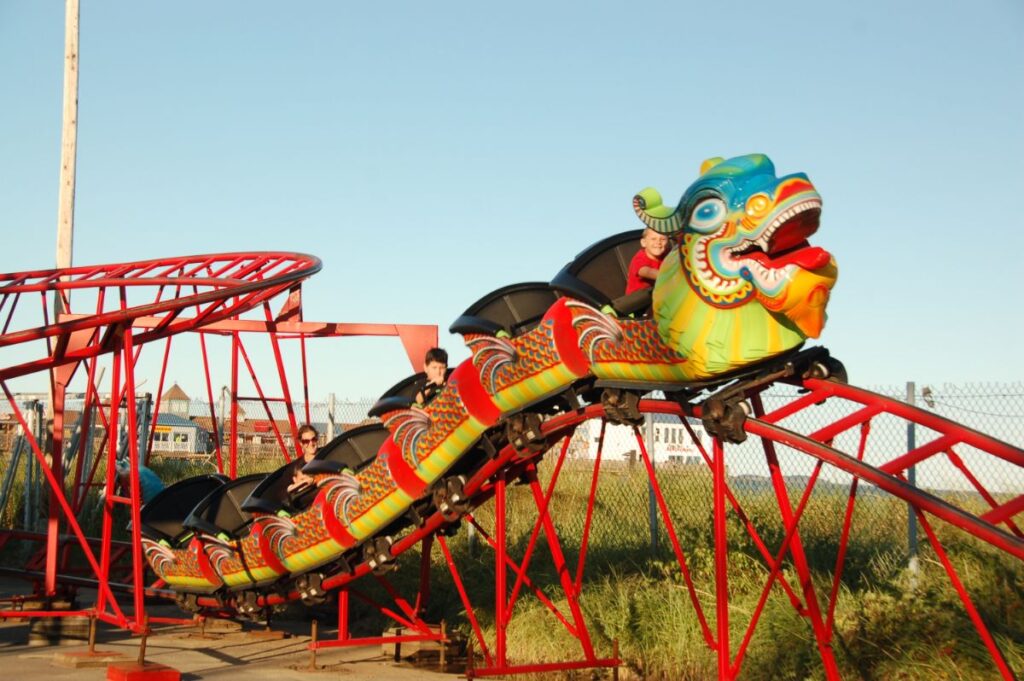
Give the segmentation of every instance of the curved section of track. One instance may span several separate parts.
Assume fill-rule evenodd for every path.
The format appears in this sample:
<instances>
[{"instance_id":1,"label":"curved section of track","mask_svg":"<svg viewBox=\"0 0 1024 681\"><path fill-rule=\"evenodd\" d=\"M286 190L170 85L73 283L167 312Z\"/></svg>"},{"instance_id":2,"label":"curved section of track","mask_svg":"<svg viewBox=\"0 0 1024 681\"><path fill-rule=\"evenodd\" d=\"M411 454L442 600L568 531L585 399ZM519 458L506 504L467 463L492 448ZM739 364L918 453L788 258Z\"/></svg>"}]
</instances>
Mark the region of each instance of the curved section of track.
<instances>
[{"instance_id":1,"label":"curved section of track","mask_svg":"<svg viewBox=\"0 0 1024 681\"><path fill-rule=\"evenodd\" d=\"M720 655L720 678L732 678L738 671L767 593L779 582L800 614L809 619L828 678L839 678L832 650L833 620L858 484L868 484L908 504L924 526L932 546L1001 674L1012 679L1008 664L976 610L931 523L936 518L1019 560L1024 560L1024 535L1016 518L1024 509L1024 495L1012 496L988 491L971 469L991 459L1024 474L1024 451L902 402L839 383L808 378L802 385L805 393L772 411L764 411L760 398L761 387L744 395L753 415L744 422L744 432L761 443L765 458L765 476L771 478L785 537L780 546L767 547L750 524L724 470L731 448L716 440L712 451L702 451L703 460L716 477L714 496L718 573L716 613L706 615L691 583L691 600L703 624L709 647ZM815 592L800 540L800 520L822 469L827 466L850 476L851 482L846 522L836 529L839 549L831 594ZM523 453L508 445L481 463L469 477L464 488L472 510L494 497L498 480L512 480L530 471L543 458L559 457L558 467L567 447L560 448L584 422L606 418L601 404L592 404L574 411L547 417L541 429L548 449L536 454ZM709 622L728 617L728 548L725 539L725 515L730 512L742 518L768 570L763 597L742 641L730 648L728 623L713 631ZM963 474L963 485L985 501L984 510L956 503L964 495L945 496L907 482L906 469L936 456L950 460ZM910 451L888 451L881 460L874 451L869 464L865 456L872 420L884 417L901 419L933 431L934 438ZM458 520L435 509L420 525L395 538L390 550L395 557ZM779 423L827 401L842 403L848 415L803 430ZM801 486L783 478L779 469L776 447L801 454L813 464L815 470ZM702 403L646 399L639 402L640 413L676 416L681 420L701 416ZM658 490L661 515L683 575L688 575L686 552L695 547L683 547L671 524L671 510ZM342 588L373 571L370 563L351 563L351 571L324 575L324 589ZM300 597L296 591L263 594L259 604L269 606ZM658 488L656 478L639 431L634 432L654 488ZM792 586L781 573L783 560L791 560L800 580ZM841 448L836 438L853 431L852 447ZM216 608L223 604L204 597L201 604ZM966 447L971 450L970 458L957 453Z\"/></svg>"},{"instance_id":2,"label":"curved section of track","mask_svg":"<svg viewBox=\"0 0 1024 681\"><path fill-rule=\"evenodd\" d=\"M311 255L287 252L241 252L158 259L128 263L0 274L0 348L22 347L30 359L21 358L16 364L0 367L0 381L83 360L115 349L118 332L142 317L156 318L150 328L135 335L135 345L163 338L248 312L321 270L321 260ZM43 323L30 322L16 329L25 314L17 308L22 298L36 293L42 298ZM54 320L47 318L48 292L60 296L64 311ZM69 303L71 291L89 301L75 310ZM46 345L29 348L32 342L44 340Z\"/></svg>"},{"instance_id":3,"label":"curved section of track","mask_svg":"<svg viewBox=\"0 0 1024 681\"><path fill-rule=\"evenodd\" d=\"M780 409L761 418L749 418L745 424L745 432L770 442L788 447L877 487L922 511L952 524L981 540L1024 561L1024 538L1011 516L1002 517L1022 504L1023 496L990 507L997 513L976 514L907 482L899 465L901 456L894 456L888 465L872 465L832 446L820 435L809 435L775 425ZM872 412L872 417L883 411L900 414L919 423L942 428L945 446L939 455L959 444L968 444L989 455L998 457L1024 469L1024 452L1012 446L898 401L864 390L828 381L808 380L804 384L811 392L798 401L813 404L828 396L854 401L887 405L886 409ZM533 457L524 457L508 444L496 457L483 465L466 484L465 489L474 508L491 499L493 478L502 471L512 478L528 464L544 458L545 452ZM580 410L555 416L543 424L543 434L552 445L569 436L584 422L605 417L601 404L592 404ZM397 556L423 539L450 524L440 512L435 512L419 527L405 535L392 546L392 554ZM699 405L686 405L666 400L647 399L640 402L641 413L674 415L681 419L702 414ZM349 583L370 571L369 565L358 565L352 574L341 574L328 578L323 585L328 588L336 588ZM267 597L264 603L271 605L299 597L293 592L285 596L279 594ZM860 420L848 421L845 428L852 428L868 421L870 416ZM208 600L204 604L215 605L216 601ZM994 522L992 518L1002 518L1002 522ZM787 413L794 405L786 405Z\"/></svg>"}]
</instances>

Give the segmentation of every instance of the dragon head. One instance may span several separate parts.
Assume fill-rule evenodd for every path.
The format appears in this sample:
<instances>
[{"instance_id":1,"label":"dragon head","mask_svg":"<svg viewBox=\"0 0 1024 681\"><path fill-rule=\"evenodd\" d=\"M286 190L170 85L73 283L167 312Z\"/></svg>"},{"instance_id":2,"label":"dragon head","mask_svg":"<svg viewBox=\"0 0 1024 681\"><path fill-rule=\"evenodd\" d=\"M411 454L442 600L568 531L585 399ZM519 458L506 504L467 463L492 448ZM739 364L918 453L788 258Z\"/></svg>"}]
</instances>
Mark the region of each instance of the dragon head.
<instances>
[{"instance_id":1,"label":"dragon head","mask_svg":"<svg viewBox=\"0 0 1024 681\"><path fill-rule=\"evenodd\" d=\"M822 204L820 196L803 172L776 178L774 165L766 155L752 154L726 160L716 158L703 162L700 178L687 189L675 209L664 206L657 191L647 187L633 198L635 212L650 229L677 237L679 265L691 290L708 306L719 309L739 308L757 302L773 316L783 315L802 337L819 337L825 322L825 308L838 273L833 257L825 250L808 244L807 239L817 231ZM655 303L660 299L656 286Z\"/></svg>"}]
</instances>

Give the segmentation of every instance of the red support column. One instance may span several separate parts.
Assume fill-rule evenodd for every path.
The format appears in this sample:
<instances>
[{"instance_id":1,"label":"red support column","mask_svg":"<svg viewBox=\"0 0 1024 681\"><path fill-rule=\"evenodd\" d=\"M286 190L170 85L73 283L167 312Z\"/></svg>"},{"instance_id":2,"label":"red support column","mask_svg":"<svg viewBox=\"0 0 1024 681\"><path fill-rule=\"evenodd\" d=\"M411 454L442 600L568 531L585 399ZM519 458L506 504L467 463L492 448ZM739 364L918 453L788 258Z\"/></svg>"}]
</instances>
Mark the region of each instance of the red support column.
<instances>
[{"instance_id":1,"label":"red support column","mask_svg":"<svg viewBox=\"0 0 1024 681\"><path fill-rule=\"evenodd\" d=\"M140 459L138 448L139 436L136 409L132 330L129 326L125 331L123 339L123 349L120 354L124 362L127 415L128 459L130 475L130 482L128 495L131 523L132 569L134 615L135 625L141 632L145 618L143 574L145 563L141 542L141 492L139 467Z\"/></svg>"},{"instance_id":2,"label":"red support column","mask_svg":"<svg viewBox=\"0 0 1024 681\"><path fill-rule=\"evenodd\" d=\"M697 594L695 586L673 522L663 495L652 463L645 444L637 428L634 426L634 433L655 497L664 524L692 604L698 619L705 642L711 647L715 647L715 637L711 630Z\"/></svg>"},{"instance_id":3,"label":"red support column","mask_svg":"<svg viewBox=\"0 0 1024 681\"><path fill-rule=\"evenodd\" d=\"M492 666L493 660L484 639L482 630L475 615L475 611L471 603L444 537L439 535L438 541L450 572L454 584L459 595L475 637L485 658L486 664ZM472 659L467 665L472 668Z\"/></svg>"},{"instance_id":4,"label":"red support column","mask_svg":"<svg viewBox=\"0 0 1024 681\"><path fill-rule=\"evenodd\" d=\"M337 637L338 641L349 641L349 590L348 586L344 586L339 589L338 596L338 633Z\"/></svg>"},{"instance_id":5,"label":"red support column","mask_svg":"<svg viewBox=\"0 0 1024 681\"><path fill-rule=\"evenodd\" d=\"M238 374L239 336L238 332L233 332L231 336L232 340L231 375L231 419L229 453L229 477L234 480L237 476L238 423ZM218 472L223 473L223 469Z\"/></svg>"},{"instance_id":6,"label":"red support column","mask_svg":"<svg viewBox=\"0 0 1024 681\"><path fill-rule=\"evenodd\" d=\"M121 346L118 342L118 348L113 356L111 376L110 415L107 421L107 441L106 470L104 480L105 495L103 505L100 573L96 577L104 584L109 582L112 533L116 473L115 464L117 449L117 437L119 416L121 364L120 357ZM98 611L105 611L106 592L101 589L97 606Z\"/></svg>"},{"instance_id":7,"label":"red support column","mask_svg":"<svg viewBox=\"0 0 1024 681\"><path fill-rule=\"evenodd\" d=\"M420 580L415 607L415 615L420 618L423 614L430 596L430 579L431 557L434 535L429 535L422 540L421 545Z\"/></svg>"},{"instance_id":8,"label":"red support column","mask_svg":"<svg viewBox=\"0 0 1024 681\"><path fill-rule=\"evenodd\" d=\"M48 450L51 458L50 466L54 479L63 490L64 477L63 472L63 433L67 373L59 369L51 372L52 412L53 418L51 424L45 424L43 430L44 444L48 429L52 428L51 446L43 446L44 450ZM55 498L56 490L50 490L48 496L48 508L45 575L44 586L46 595L51 596L56 595L56 580L59 554L60 516L59 505Z\"/></svg>"},{"instance_id":9,"label":"red support column","mask_svg":"<svg viewBox=\"0 0 1024 681\"><path fill-rule=\"evenodd\" d=\"M590 533L596 496L598 482L602 459L607 421L602 418L597 451L593 467L592 476L587 505L587 510L581 542L574 585L577 592L581 591L586 555L588 550Z\"/></svg>"},{"instance_id":10,"label":"red support column","mask_svg":"<svg viewBox=\"0 0 1024 681\"><path fill-rule=\"evenodd\" d=\"M570 609L575 624L574 634L580 642L587 661L597 661L584 617L578 603L578 593L568 569L556 530L549 514L549 505L551 490L548 497L544 496L537 480L535 467L531 466L527 473L532 493L540 515L552 558Z\"/></svg>"},{"instance_id":11,"label":"red support column","mask_svg":"<svg viewBox=\"0 0 1024 681\"><path fill-rule=\"evenodd\" d=\"M211 380L210 368L208 359L204 333L200 331L199 337L203 363L204 374L210 410L211 424L217 468L218 472L223 472L222 440L221 433L223 432L224 424L218 422L214 407L214 403Z\"/></svg>"},{"instance_id":12,"label":"red support column","mask_svg":"<svg viewBox=\"0 0 1024 681\"><path fill-rule=\"evenodd\" d=\"M505 563L507 551L506 522L506 471L502 470L498 475L495 485L495 507L497 544L495 564L495 618L496 630L495 653L495 665L499 668L507 667L506 650L507 618L506 611L506 597L507 592Z\"/></svg>"},{"instance_id":13,"label":"red support column","mask_svg":"<svg viewBox=\"0 0 1024 681\"><path fill-rule=\"evenodd\" d=\"M795 530L790 545L791 556L804 591L804 600L826 675L830 679L839 679L840 675L829 635L823 620L799 531ZM773 441L762 438L762 444L783 523L787 526L796 522ZM759 394L751 397L755 415L759 416L765 413Z\"/></svg>"},{"instance_id":14,"label":"red support column","mask_svg":"<svg viewBox=\"0 0 1024 681\"><path fill-rule=\"evenodd\" d=\"M716 438L713 442L713 500L715 551L716 615L716 628L717 638L715 646L718 660L718 677L724 681L734 678L731 667L729 620L728 567L728 552L725 501L725 479L724 448L720 439Z\"/></svg>"},{"instance_id":15,"label":"red support column","mask_svg":"<svg viewBox=\"0 0 1024 681\"><path fill-rule=\"evenodd\" d=\"M286 373L279 343L277 331L270 331L269 335L283 396L290 429L290 434L293 444L293 450L295 457L302 456L301 446L298 441L298 430ZM271 423L278 437L283 452L287 450L277 428L276 420L271 417ZM269 305L264 302L264 307L268 322L272 320Z\"/></svg>"}]
</instances>

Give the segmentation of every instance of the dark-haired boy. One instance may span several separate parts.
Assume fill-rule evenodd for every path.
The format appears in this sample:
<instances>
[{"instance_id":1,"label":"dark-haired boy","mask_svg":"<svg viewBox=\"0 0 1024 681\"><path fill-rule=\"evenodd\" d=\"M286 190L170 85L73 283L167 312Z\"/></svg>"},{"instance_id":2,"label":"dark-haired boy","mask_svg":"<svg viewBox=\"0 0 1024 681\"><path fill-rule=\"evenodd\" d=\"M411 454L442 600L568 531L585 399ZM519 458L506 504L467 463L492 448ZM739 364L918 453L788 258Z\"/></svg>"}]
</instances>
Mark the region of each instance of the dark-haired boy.
<instances>
[{"instance_id":1,"label":"dark-haired boy","mask_svg":"<svg viewBox=\"0 0 1024 681\"><path fill-rule=\"evenodd\" d=\"M424 361L424 371L426 375L418 385L415 401L418 406L425 406L438 394L445 384L447 376L448 354L443 348L435 347L427 351Z\"/></svg>"}]
</instances>

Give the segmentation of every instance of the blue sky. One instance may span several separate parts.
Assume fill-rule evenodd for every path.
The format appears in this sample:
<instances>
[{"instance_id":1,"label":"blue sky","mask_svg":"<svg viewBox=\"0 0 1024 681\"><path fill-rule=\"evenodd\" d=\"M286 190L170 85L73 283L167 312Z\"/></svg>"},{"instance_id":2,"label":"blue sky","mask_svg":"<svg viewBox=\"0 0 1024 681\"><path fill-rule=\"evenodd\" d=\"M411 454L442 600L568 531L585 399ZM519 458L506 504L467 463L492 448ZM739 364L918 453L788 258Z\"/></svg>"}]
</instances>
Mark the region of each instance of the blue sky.
<instances>
[{"instance_id":1,"label":"blue sky","mask_svg":"<svg viewBox=\"0 0 1024 681\"><path fill-rule=\"evenodd\" d=\"M325 266L304 288L307 320L436 323L456 362L469 354L446 328L472 302L494 288L519 281L547 280L577 252L602 236L639 226L629 203L636 190L652 185L674 203L707 157L767 152L781 173L806 171L825 199L821 228L813 241L835 254L841 270L821 342L846 363L853 382L864 385L1021 379L1021 194L1024 189L1024 6L1016 0L964 2L758 3L416 3L138 2L82 0L75 265L238 250L289 250L317 254ZM8 0L0 4L0 272L53 266L60 145L64 3ZM319 341L311 351L314 394L375 395L406 373L401 346L393 339ZM201 385L185 349L171 375L194 394Z\"/></svg>"}]
</instances>

